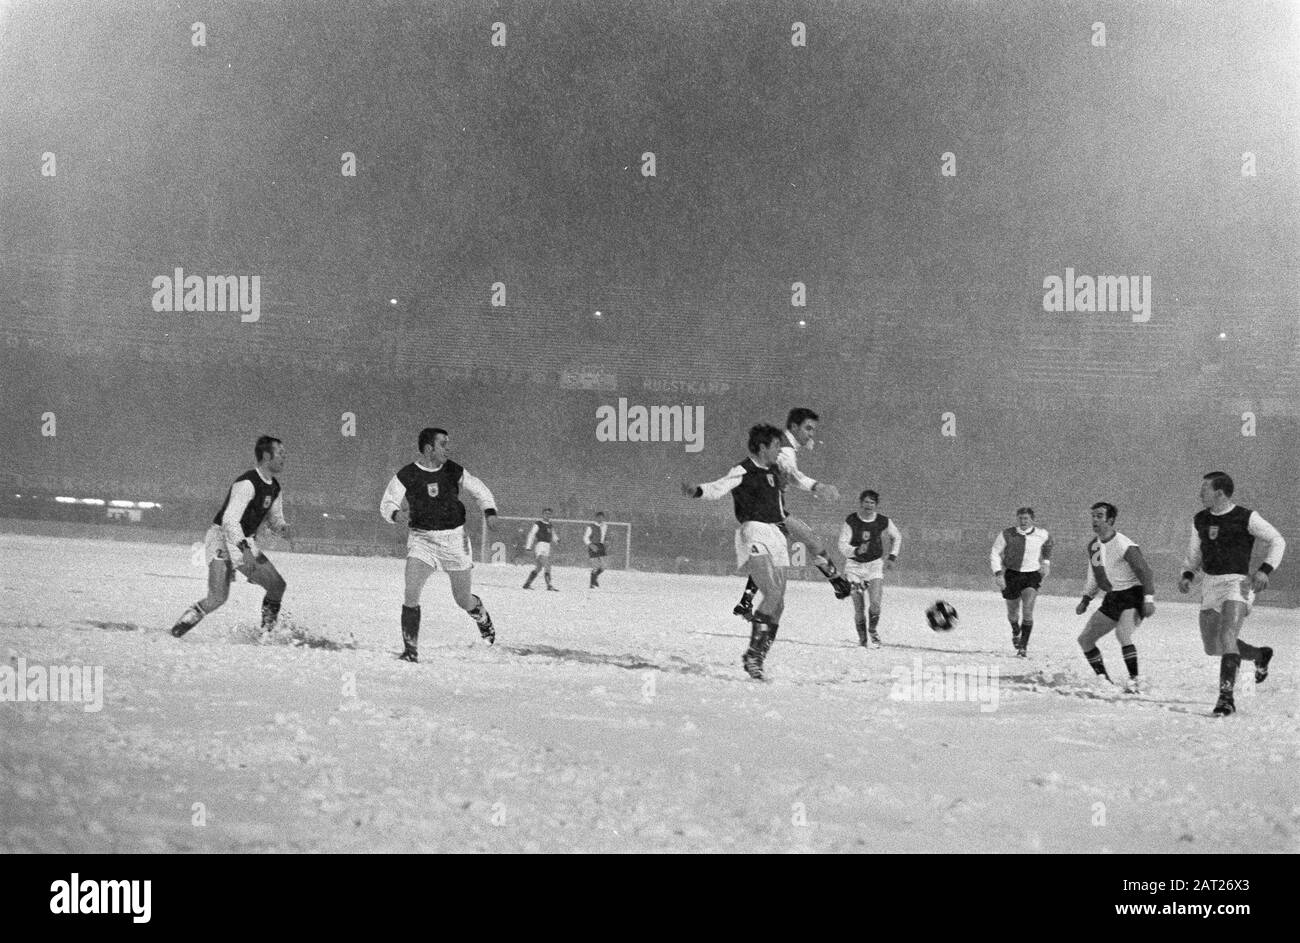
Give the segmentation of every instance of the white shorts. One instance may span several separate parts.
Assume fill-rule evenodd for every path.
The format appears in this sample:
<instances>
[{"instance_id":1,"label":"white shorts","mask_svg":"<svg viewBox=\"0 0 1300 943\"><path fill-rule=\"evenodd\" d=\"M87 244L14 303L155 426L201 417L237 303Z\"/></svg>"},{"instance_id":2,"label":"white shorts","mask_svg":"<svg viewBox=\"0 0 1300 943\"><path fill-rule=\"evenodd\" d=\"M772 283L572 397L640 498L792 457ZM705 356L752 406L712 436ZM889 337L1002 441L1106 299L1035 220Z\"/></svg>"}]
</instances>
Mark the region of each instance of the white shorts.
<instances>
[{"instance_id":1,"label":"white shorts","mask_svg":"<svg viewBox=\"0 0 1300 943\"><path fill-rule=\"evenodd\" d=\"M231 570L243 562L243 551L229 547L224 530L220 525L214 524L209 527L205 535L205 562L210 565L214 560L223 560ZM255 557L261 552L254 538L245 538L249 543L251 551Z\"/></svg>"},{"instance_id":2,"label":"white shorts","mask_svg":"<svg viewBox=\"0 0 1300 943\"><path fill-rule=\"evenodd\" d=\"M790 567L787 537L777 524L750 521L741 525L735 532L735 549L738 569L744 566L752 556L768 556L775 567Z\"/></svg>"},{"instance_id":3,"label":"white shorts","mask_svg":"<svg viewBox=\"0 0 1300 943\"><path fill-rule=\"evenodd\" d=\"M1202 580L1201 591L1202 595L1201 610L1220 611L1225 602L1233 601L1245 603L1248 612L1254 602L1255 594L1248 577L1237 574L1222 574L1220 575L1205 575Z\"/></svg>"},{"instance_id":4,"label":"white shorts","mask_svg":"<svg viewBox=\"0 0 1300 943\"><path fill-rule=\"evenodd\" d=\"M872 580L880 580L884 578L883 558L878 558L874 560L865 562L855 560L851 557L846 560L844 571L845 577L852 583L864 584Z\"/></svg>"},{"instance_id":5,"label":"white shorts","mask_svg":"<svg viewBox=\"0 0 1300 943\"><path fill-rule=\"evenodd\" d=\"M431 531L409 530L407 558L414 558L436 569L440 568L447 572L458 572L473 568L473 558L470 540L463 527L459 526L452 529Z\"/></svg>"},{"instance_id":6,"label":"white shorts","mask_svg":"<svg viewBox=\"0 0 1300 943\"><path fill-rule=\"evenodd\" d=\"M549 557L551 549L551 544L548 542L537 542L534 546L534 551L537 558Z\"/></svg>"}]
</instances>

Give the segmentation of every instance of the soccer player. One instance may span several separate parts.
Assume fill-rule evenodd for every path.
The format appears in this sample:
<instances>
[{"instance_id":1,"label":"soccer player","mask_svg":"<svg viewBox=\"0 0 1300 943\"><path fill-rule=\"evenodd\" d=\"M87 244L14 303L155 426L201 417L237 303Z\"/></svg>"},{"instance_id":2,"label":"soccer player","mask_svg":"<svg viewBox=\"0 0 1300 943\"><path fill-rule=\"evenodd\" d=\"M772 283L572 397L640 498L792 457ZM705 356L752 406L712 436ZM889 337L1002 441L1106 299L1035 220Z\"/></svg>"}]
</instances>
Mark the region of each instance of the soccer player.
<instances>
[{"instance_id":1,"label":"soccer player","mask_svg":"<svg viewBox=\"0 0 1300 943\"><path fill-rule=\"evenodd\" d=\"M590 588L599 588L598 576L605 571L604 562L607 554L606 535L607 525L604 512L597 511L594 522L585 529L583 541L586 545L591 563Z\"/></svg>"},{"instance_id":2,"label":"soccer player","mask_svg":"<svg viewBox=\"0 0 1300 943\"><path fill-rule=\"evenodd\" d=\"M449 433L442 428L422 428L416 441L421 458L401 468L390 481L380 502L380 514L387 522L408 525L404 604L401 610L401 626L404 648L401 660L418 663L418 640L421 616L421 593L431 574L440 567L447 573L455 602L473 618L483 639L490 645L496 640L493 622L480 597L472 593L473 556L470 539L464 528L467 512L459 497L462 489L480 506L488 530L495 530L496 501L486 485L449 458Z\"/></svg>"},{"instance_id":3,"label":"soccer player","mask_svg":"<svg viewBox=\"0 0 1300 943\"><path fill-rule=\"evenodd\" d=\"M990 553L990 562L998 589L1006 602L1007 614L1011 626L1013 646L1018 657L1027 657L1027 648L1033 627L1034 603L1043 578L1049 577L1052 542L1049 532L1036 526L1034 512L1030 507L1017 508L1017 524L1000 532L995 540Z\"/></svg>"},{"instance_id":4,"label":"soccer player","mask_svg":"<svg viewBox=\"0 0 1300 943\"><path fill-rule=\"evenodd\" d=\"M892 569L901 547L901 533L890 518L877 512L880 497L876 491L869 489L860 492L859 509L847 516L839 534L838 547L846 559L845 574L851 585L856 629L860 645L880 648L882 643L877 631L881 610L884 570ZM869 616L864 610L864 585L869 602Z\"/></svg>"},{"instance_id":5,"label":"soccer player","mask_svg":"<svg viewBox=\"0 0 1300 943\"><path fill-rule=\"evenodd\" d=\"M778 482L783 492L792 480L803 491L835 501L839 499L838 489L834 486L819 482L802 473L797 467L797 453L802 448L812 449L820 416L809 408L797 407L789 412L778 458ZM782 528L790 538L803 542L814 564L832 585L837 599L843 599L852 593L848 582L840 573L819 539L807 523L792 515L787 515ZM733 613L749 620L752 614L752 599L758 588L752 575Z\"/></svg>"},{"instance_id":6,"label":"soccer player","mask_svg":"<svg viewBox=\"0 0 1300 943\"><path fill-rule=\"evenodd\" d=\"M207 616L225 603L237 569L251 582L265 589L261 612L261 626L266 639L274 630L287 584L276 568L257 546L256 535L263 524L272 532L288 539L291 534L284 518L280 484L276 476L283 471L286 450L280 439L264 434L255 442L256 467L240 476L230 487L205 536L205 556L208 567L208 596L189 607L171 629L171 634L179 639Z\"/></svg>"},{"instance_id":7,"label":"soccer player","mask_svg":"<svg viewBox=\"0 0 1300 943\"><path fill-rule=\"evenodd\" d=\"M523 585L523 589L528 590L539 572L543 572L547 591L557 591L552 582L550 557L552 546L558 543L551 520L552 508L544 508L541 519L536 520L529 531L525 544L525 549L533 549L535 554L535 565Z\"/></svg>"},{"instance_id":8,"label":"soccer player","mask_svg":"<svg viewBox=\"0 0 1300 943\"><path fill-rule=\"evenodd\" d=\"M1124 689L1129 693L1139 693L1141 681L1138 670L1138 657L1132 634L1142 620L1155 614L1153 575L1137 544L1114 528L1118 510L1112 503L1099 502L1091 506L1092 528L1096 536L1088 543L1089 567L1084 595L1075 612L1082 616L1098 591L1105 593L1100 609L1092 615L1078 639L1083 653L1098 676L1111 684L1097 642L1114 628L1122 647L1122 654L1130 677Z\"/></svg>"},{"instance_id":9,"label":"soccer player","mask_svg":"<svg viewBox=\"0 0 1300 943\"><path fill-rule=\"evenodd\" d=\"M1217 717L1235 713L1234 691L1237 671L1242 659L1254 662L1256 684L1266 680L1273 651L1271 647L1251 645L1238 637L1244 620L1249 613L1255 593L1268 587L1269 576L1281 562L1287 544L1279 532L1258 513L1233 503L1234 481L1224 472L1210 472L1201 481L1200 498L1204 508L1194 516L1193 529L1178 589L1187 594L1198 571L1204 573L1199 624L1205 653L1220 656L1220 694L1213 712ZM1256 538L1265 541L1269 549L1253 577L1248 575L1252 551Z\"/></svg>"},{"instance_id":10,"label":"soccer player","mask_svg":"<svg viewBox=\"0 0 1300 943\"><path fill-rule=\"evenodd\" d=\"M735 536L737 567L747 567L763 598L752 613L750 643L742 659L744 670L754 679L763 680L764 660L776 637L783 608L789 555L786 537L780 526L786 517L776 461L784 438L781 429L768 424L758 424L749 429L747 445L749 456L720 479L700 485L682 484L682 491L688 497L715 500L732 494L735 515L739 523Z\"/></svg>"}]
</instances>

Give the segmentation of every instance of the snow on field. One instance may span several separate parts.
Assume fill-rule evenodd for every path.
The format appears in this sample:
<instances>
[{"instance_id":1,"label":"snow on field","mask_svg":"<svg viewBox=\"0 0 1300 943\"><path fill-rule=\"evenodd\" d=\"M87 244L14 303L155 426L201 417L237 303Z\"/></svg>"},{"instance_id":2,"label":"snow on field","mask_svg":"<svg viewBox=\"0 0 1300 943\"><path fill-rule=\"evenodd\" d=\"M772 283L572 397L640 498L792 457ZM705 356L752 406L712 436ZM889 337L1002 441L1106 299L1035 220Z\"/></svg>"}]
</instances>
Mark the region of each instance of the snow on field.
<instances>
[{"instance_id":1,"label":"snow on field","mask_svg":"<svg viewBox=\"0 0 1300 943\"><path fill-rule=\"evenodd\" d=\"M1165 603L1137 636L1149 696L1098 693L1074 640L1082 624L1071 598L1042 597L1029 660L1013 658L1001 600L993 593L886 588L882 650L857 647L849 603L836 601L825 584L794 583L766 684L747 680L739 667L748 627L730 613L742 580L611 571L592 592L584 571L556 569L559 592L522 591L523 568L480 565L475 582L498 623L498 645L486 647L437 574L426 589L420 665L398 662L402 560L272 553L289 583L284 628L273 645L254 644L260 590L238 581L229 604L180 641L165 631L186 605L203 595L203 576L185 547L0 535L0 664L103 666L102 710L71 703L0 703L0 852L273 851L516 851L1295 852L1300 826L1296 613L1262 608L1251 615L1247 639L1278 648L1272 675L1256 692L1239 686L1237 717L1212 719L1218 661L1202 654L1192 605ZM902 692L937 695L934 668L983 674L982 701L906 700ZM958 607L963 623L951 634L931 633L921 613L940 594ZM1101 644L1113 676L1124 670L1113 635Z\"/></svg>"}]
</instances>

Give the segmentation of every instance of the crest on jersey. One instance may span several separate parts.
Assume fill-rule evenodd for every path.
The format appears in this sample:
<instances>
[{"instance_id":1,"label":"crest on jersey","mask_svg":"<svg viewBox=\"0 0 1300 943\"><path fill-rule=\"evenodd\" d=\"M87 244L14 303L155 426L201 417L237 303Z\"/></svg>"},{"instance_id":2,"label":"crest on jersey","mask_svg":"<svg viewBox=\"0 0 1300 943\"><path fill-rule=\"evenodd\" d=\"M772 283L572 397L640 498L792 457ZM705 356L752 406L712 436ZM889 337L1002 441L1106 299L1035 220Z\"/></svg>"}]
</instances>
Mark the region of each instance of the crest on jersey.
<instances>
[{"instance_id":1,"label":"crest on jersey","mask_svg":"<svg viewBox=\"0 0 1300 943\"><path fill-rule=\"evenodd\" d=\"M776 482L773 474L770 473L766 475L767 481L770 487L776 487Z\"/></svg>"},{"instance_id":2,"label":"crest on jersey","mask_svg":"<svg viewBox=\"0 0 1300 943\"><path fill-rule=\"evenodd\" d=\"M439 486L437 482L427 484L427 490L429 497L436 498L439 493Z\"/></svg>"},{"instance_id":3,"label":"crest on jersey","mask_svg":"<svg viewBox=\"0 0 1300 943\"><path fill-rule=\"evenodd\" d=\"M263 505L264 509L268 509L271 505L273 500L271 496L267 495L263 500Z\"/></svg>"},{"instance_id":4,"label":"crest on jersey","mask_svg":"<svg viewBox=\"0 0 1300 943\"><path fill-rule=\"evenodd\" d=\"M1217 539L1219 528L1218 524L1209 526L1207 531L1209 539L1213 540Z\"/></svg>"}]
</instances>

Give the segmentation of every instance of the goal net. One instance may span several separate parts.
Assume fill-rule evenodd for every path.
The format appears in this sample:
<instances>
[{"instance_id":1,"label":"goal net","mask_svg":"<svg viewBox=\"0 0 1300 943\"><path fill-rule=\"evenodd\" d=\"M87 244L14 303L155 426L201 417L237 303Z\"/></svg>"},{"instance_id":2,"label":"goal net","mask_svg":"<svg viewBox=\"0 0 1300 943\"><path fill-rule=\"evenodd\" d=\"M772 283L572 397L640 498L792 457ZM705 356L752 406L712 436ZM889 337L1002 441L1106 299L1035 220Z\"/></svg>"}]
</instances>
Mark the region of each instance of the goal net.
<instances>
[{"instance_id":1,"label":"goal net","mask_svg":"<svg viewBox=\"0 0 1300 943\"><path fill-rule=\"evenodd\" d=\"M533 550L525 550L526 538L537 518L529 517L495 516L495 532L488 531L485 522L481 527L477 556L484 563L527 563L533 560ZM551 552L552 565L589 566L588 546L583 539L588 526L596 533L594 522L586 520L551 518L554 537ZM607 521L605 546L606 552L604 566L608 569L630 569L631 551L631 523Z\"/></svg>"}]
</instances>

